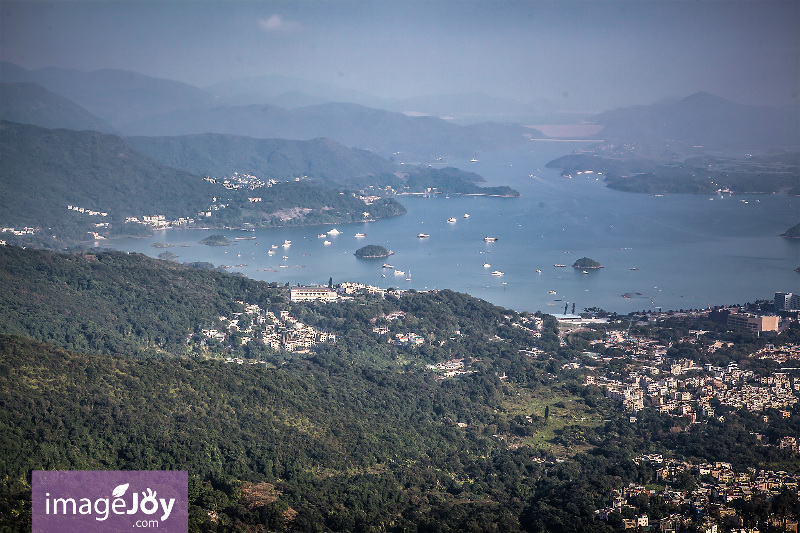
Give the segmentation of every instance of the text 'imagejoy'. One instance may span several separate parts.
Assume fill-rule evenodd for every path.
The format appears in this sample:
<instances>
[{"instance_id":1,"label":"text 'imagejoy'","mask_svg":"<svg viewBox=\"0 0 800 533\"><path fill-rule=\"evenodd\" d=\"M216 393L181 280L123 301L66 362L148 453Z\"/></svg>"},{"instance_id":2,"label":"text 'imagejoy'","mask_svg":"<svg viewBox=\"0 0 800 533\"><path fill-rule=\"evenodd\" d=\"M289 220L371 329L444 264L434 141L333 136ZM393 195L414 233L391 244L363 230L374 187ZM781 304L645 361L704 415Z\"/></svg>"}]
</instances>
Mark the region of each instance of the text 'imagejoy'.
<instances>
[{"instance_id":1,"label":"text 'imagejoy'","mask_svg":"<svg viewBox=\"0 0 800 533\"><path fill-rule=\"evenodd\" d=\"M33 532L50 532L118 531L128 531L132 528L156 528L160 531L183 532L188 531L188 471L34 471L32 479L33 499Z\"/></svg>"}]
</instances>

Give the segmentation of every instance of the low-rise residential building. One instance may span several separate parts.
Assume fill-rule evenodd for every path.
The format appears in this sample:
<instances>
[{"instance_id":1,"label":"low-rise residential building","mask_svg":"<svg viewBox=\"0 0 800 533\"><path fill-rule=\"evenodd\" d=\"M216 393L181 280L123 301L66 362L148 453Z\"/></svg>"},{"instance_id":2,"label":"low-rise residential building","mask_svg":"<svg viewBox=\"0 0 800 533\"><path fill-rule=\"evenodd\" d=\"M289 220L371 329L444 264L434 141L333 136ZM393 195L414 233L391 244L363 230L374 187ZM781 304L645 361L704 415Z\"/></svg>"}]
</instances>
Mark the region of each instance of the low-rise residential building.
<instances>
[{"instance_id":1,"label":"low-rise residential building","mask_svg":"<svg viewBox=\"0 0 800 533\"><path fill-rule=\"evenodd\" d=\"M334 301L338 299L338 295L336 291L327 287L311 287L298 286L290 288L290 299L292 302L309 301Z\"/></svg>"}]
</instances>

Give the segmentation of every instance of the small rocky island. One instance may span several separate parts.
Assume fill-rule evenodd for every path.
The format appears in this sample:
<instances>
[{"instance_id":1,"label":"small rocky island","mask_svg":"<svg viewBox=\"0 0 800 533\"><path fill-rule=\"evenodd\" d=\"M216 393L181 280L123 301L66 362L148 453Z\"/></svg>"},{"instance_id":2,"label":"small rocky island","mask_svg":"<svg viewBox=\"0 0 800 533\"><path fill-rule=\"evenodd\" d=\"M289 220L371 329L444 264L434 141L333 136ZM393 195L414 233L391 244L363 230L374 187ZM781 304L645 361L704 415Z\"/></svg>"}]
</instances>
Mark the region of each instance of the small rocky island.
<instances>
[{"instance_id":1,"label":"small rocky island","mask_svg":"<svg viewBox=\"0 0 800 533\"><path fill-rule=\"evenodd\" d=\"M584 258L579 259L573 264L573 268L582 269L598 269L603 268L603 265L596 261L587 257L582 257Z\"/></svg>"},{"instance_id":2,"label":"small rocky island","mask_svg":"<svg viewBox=\"0 0 800 533\"><path fill-rule=\"evenodd\" d=\"M179 257L178 255L173 253L169 251L165 251L158 255L159 259L171 261Z\"/></svg>"},{"instance_id":3,"label":"small rocky island","mask_svg":"<svg viewBox=\"0 0 800 533\"><path fill-rule=\"evenodd\" d=\"M214 234L216 235L211 235L198 242L202 244L210 246L228 246L233 243L223 235Z\"/></svg>"},{"instance_id":4,"label":"small rocky island","mask_svg":"<svg viewBox=\"0 0 800 533\"><path fill-rule=\"evenodd\" d=\"M800 239L800 223L792 227L787 230L782 234L780 236L785 238Z\"/></svg>"},{"instance_id":5,"label":"small rocky island","mask_svg":"<svg viewBox=\"0 0 800 533\"><path fill-rule=\"evenodd\" d=\"M378 245L367 245L355 251L355 255L360 258L380 258L387 257L393 254L392 250L388 250L382 246Z\"/></svg>"}]
</instances>

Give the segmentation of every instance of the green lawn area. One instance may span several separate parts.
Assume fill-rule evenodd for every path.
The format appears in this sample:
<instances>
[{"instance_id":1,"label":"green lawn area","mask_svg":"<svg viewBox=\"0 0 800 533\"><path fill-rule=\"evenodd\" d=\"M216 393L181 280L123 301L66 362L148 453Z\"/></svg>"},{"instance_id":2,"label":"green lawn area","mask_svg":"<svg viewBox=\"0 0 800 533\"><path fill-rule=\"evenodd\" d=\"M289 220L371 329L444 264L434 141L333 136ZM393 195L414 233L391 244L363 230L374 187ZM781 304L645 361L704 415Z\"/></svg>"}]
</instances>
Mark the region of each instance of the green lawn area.
<instances>
[{"instance_id":1,"label":"green lawn area","mask_svg":"<svg viewBox=\"0 0 800 533\"><path fill-rule=\"evenodd\" d=\"M602 424L603 419L607 418L608 414L587 406L583 398L571 394L556 386L539 388L535 390L519 387L514 396L509 396L503 406L508 414L512 417L519 415L525 416L534 415L544 421L533 435L525 438L522 443L537 449L547 450L559 456L570 456L590 448L589 444L572 445L567 447L558 442L557 438L565 427L576 426L580 428L594 428ZM549 411L548 419L544 422L546 412Z\"/></svg>"}]
</instances>

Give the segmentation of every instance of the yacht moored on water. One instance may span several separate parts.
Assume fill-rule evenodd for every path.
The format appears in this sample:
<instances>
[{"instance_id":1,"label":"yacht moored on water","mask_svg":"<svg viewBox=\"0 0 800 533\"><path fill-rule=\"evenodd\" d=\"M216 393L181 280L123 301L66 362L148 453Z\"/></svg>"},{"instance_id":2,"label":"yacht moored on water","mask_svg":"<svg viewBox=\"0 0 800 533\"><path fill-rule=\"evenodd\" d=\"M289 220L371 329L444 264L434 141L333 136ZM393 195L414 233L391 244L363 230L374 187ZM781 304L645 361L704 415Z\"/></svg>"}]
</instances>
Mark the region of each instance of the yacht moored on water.
<instances>
[{"instance_id":1,"label":"yacht moored on water","mask_svg":"<svg viewBox=\"0 0 800 533\"><path fill-rule=\"evenodd\" d=\"M487 236L482 239L486 242L495 242L499 239L496 237L491 237Z\"/></svg>"},{"instance_id":2,"label":"yacht moored on water","mask_svg":"<svg viewBox=\"0 0 800 533\"><path fill-rule=\"evenodd\" d=\"M425 233L420 233L416 236L419 238L426 238L430 237L430 235Z\"/></svg>"}]
</instances>

